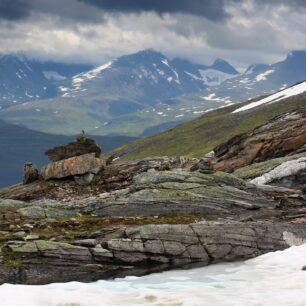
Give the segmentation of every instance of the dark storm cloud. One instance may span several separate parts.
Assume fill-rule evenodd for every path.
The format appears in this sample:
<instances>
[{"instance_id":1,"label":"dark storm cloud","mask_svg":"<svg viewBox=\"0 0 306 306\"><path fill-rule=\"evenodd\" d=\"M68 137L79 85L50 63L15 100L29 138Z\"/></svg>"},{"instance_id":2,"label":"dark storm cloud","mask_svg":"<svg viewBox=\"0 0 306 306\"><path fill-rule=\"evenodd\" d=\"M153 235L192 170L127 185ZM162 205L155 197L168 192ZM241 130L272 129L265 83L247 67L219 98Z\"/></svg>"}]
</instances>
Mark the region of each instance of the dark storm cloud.
<instances>
[{"instance_id":1,"label":"dark storm cloud","mask_svg":"<svg viewBox=\"0 0 306 306\"><path fill-rule=\"evenodd\" d=\"M223 20L228 16L225 9L228 3L242 3L244 0L67 0L63 1L55 0L0 0L0 19L13 20L18 20L26 18L32 14L39 13L43 13L53 15L57 15L78 21L96 21L98 12L93 12L91 8L96 7L100 8L100 12L125 13L131 13L154 12L161 15L167 13L179 13L200 16L210 20L217 21ZM253 0L259 5L278 5L283 4L296 9L302 7L306 7L306 0Z\"/></svg>"},{"instance_id":2,"label":"dark storm cloud","mask_svg":"<svg viewBox=\"0 0 306 306\"><path fill-rule=\"evenodd\" d=\"M159 14L170 13L184 13L194 15L202 16L208 19L214 20L218 20L226 18L226 13L224 9L225 5L229 0L78 0L89 4L94 5L104 10L114 12L121 12L136 13L152 11ZM230 1L235 1L236 2L240 0L230 0Z\"/></svg>"},{"instance_id":3,"label":"dark storm cloud","mask_svg":"<svg viewBox=\"0 0 306 306\"><path fill-rule=\"evenodd\" d=\"M25 0L0 0L0 17L1 19L14 20L22 19L28 17L30 13L31 8Z\"/></svg>"},{"instance_id":4,"label":"dark storm cloud","mask_svg":"<svg viewBox=\"0 0 306 306\"><path fill-rule=\"evenodd\" d=\"M227 14L225 8L227 4L236 3L242 3L244 0L78 0L78 1L90 4L98 7L106 11L116 12L125 13L123 12L133 13L137 13L150 11L155 12L158 14L171 13L182 13L204 17L211 20L221 20L227 17ZM306 7L306 0L254 0L254 2L260 5L277 6L282 4L295 9L299 9L301 7Z\"/></svg>"}]
</instances>

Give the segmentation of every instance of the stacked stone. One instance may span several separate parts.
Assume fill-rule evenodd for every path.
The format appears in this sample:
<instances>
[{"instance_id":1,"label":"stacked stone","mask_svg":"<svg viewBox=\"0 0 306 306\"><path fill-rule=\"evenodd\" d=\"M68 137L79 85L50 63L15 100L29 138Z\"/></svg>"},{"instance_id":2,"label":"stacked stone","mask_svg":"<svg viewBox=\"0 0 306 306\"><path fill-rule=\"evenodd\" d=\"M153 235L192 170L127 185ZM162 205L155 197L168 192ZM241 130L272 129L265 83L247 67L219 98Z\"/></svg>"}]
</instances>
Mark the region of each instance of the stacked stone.
<instances>
[{"instance_id":1,"label":"stacked stone","mask_svg":"<svg viewBox=\"0 0 306 306\"><path fill-rule=\"evenodd\" d=\"M214 165L216 160L215 153L216 152L212 151L207 154L200 160L198 164L198 168L199 172L207 174L211 174L214 173Z\"/></svg>"}]
</instances>

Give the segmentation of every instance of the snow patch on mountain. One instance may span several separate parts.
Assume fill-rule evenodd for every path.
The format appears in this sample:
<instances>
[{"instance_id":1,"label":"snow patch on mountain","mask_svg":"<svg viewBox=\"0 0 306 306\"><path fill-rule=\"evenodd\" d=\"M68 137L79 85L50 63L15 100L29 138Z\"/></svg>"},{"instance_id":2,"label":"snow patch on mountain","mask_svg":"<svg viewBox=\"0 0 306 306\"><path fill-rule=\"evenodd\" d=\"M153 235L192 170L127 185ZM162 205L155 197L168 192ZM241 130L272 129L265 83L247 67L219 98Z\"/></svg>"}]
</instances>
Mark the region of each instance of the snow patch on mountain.
<instances>
[{"instance_id":1,"label":"snow patch on mountain","mask_svg":"<svg viewBox=\"0 0 306 306\"><path fill-rule=\"evenodd\" d=\"M226 80L234 77L235 75L230 74L226 73L213 69L207 69L203 70L199 70L200 73L203 81L205 85L212 86L213 86L219 85Z\"/></svg>"},{"instance_id":2,"label":"snow patch on mountain","mask_svg":"<svg viewBox=\"0 0 306 306\"><path fill-rule=\"evenodd\" d=\"M79 74L74 77L73 78L72 82L75 86L94 78L100 73L104 70L109 69L113 62L111 61L94 69L87 72L88 73L83 73Z\"/></svg>"},{"instance_id":3,"label":"snow patch on mountain","mask_svg":"<svg viewBox=\"0 0 306 306\"><path fill-rule=\"evenodd\" d=\"M233 113L237 113L243 111L248 110L267 103L274 103L290 97L298 95L303 93L306 92L306 82L302 82L302 83L295 85L291 87L278 92L258 101L254 102L251 103L235 110Z\"/></svg>"},{"instance_id":4,"label":"snow patch on mountain","mask_svg":"<svg viewBox=\"0 0 306 306\"><path fill-rule=\"evenodd\" d=\"M43 73L46 79L51 80L61 81L66 79L66 77L59 74L58 72L54 71L43 71Z\"/></svg>"},{"instance_id":5,"label":"snow patch on mountain","mask_svg":"<svg viewBox=\"0 0 306 306\"><path fill-rule=\"evenodd\" d=\"M269 70L267 70L267 71L256 76L256 78L255 78L257 82L263 81L267 80L267 77L273 73L274 73L275 70L273 69Z\"/></svg>"}]
</instances>

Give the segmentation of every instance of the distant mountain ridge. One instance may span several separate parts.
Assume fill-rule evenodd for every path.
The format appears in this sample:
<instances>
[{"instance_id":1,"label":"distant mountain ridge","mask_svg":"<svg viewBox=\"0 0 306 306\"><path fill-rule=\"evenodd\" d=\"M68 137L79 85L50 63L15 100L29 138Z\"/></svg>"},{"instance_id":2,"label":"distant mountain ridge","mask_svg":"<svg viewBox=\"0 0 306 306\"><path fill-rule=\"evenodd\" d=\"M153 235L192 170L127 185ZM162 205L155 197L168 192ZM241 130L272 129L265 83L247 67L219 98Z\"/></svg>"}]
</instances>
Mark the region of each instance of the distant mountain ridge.
<instances>
[{"instance_id":1,"label":"distant mountain ridge","mask_svg":"<svg viewBox=\"0 0 306 306\"><path fill-rule=\"evenodd\" d=\"M94 134L103 135L123 135L140 135L147 129L154 131L154 126L168 126L164 123L179 121L177 114L166 114L162 111L157 111L161 107L171 108L173 98L189 93L200 92L209 86L219 84L226 79L236 76L238 72L226 61L219 59L212 64L207 66L193 63L187 60L179 59L170 59L159 52L149 49L132 54L125 55L88 71L82 72L68 78L58 72L53 74L49 71L44 70L44 78L49 80L53 78L52 84L56 84L56 95L47 100L39 100L8 107L0 113L1 118L17 124L24 124L30 128L52 133L58 133L73 134L82 129Z\"/></svg>"},{"instance_id":2,"label":"distant mountain ridge","mask_svg":"<svg viewBox=\"0 0 306 306\"><path fill-rule=\"evenodd\" d=\"M126 94L130 99L137 99L141 98L149 100L152 105L157 104L156 102L183 94L200 91L213 84L219 84L225 80L239 74L230 64L223 60L217 60L213 65L209 66L201 65L192 63L187 60L176 59L171 60L159 52L150 49L129 55L125 55L87 72L74 76L66 88L60 88L64 92L62 97L97 95L117 95L123 98Z\"/></svg>"},{"instance_id":3,"label":"distant mountain ridge","mask_svg":"<svg viewBox=\"0 0 306 306\"><path fill-rule=\"evenodd\" d=\"M0 118L16 124L23 124L29 128L55 134L74 134L83 129L94 135L120 135L137 136L153 134L174 126L178 123L192 119L213 109L220 108L256 97L267 95L306 79L306 51L293 51L282 61L271 65L259 64L251 65L244 73L239 74L235 68L222 59L216 59L212 65L205 65L193 63L185 59L169 59L162 53L149 49L132 54L122 56L95 68L83 71L86 67L73 67L60 69L54 65L36 68L41 78L51 87L47 86L49 95L37 94L38 98L33 95L32 101L28 101L19 103L0 99L0 107L5 102L5 106L0 112ZM73 76L78 69L82 71Z\"/></svg>"}]
</instances>

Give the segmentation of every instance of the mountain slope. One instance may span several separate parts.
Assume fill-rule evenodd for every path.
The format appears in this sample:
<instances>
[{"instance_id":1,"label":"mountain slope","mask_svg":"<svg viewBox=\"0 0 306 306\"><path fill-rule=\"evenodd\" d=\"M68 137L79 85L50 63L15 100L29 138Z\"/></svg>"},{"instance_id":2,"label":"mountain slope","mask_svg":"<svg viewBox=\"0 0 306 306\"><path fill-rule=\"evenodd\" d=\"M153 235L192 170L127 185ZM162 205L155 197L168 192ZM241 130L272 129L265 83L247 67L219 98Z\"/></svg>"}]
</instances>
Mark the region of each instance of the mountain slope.
<instances>
[{"instance_id":1,"label":"mountain slope","mask_svg":"<svg viewBox=\"0 0 306 306\"><path fill-rule=\"evenodd\" d=\"M167 155L171 156L180 155L184 155L192 157L200 157L225 141L236 135L247 132L260 125L265 123L270 119L280 114L306 106L306 90L298 95L294 94L286 98L257 105L256 107L251 108L245 107L252 104L256 100L212 111L198 118L180 125L170 130L160 134L136 141L114 151L122 160L131 160L151 156L162 156ZM292 87L293 92L302 85L297 85ZM306 87L306 81L302 84ZM243 106L246 110L241 110ZM239 112L235 111L240 108Z\"/></svg>"},{"instance_id":2,"label":"mountain slope","mask_svg":"<svg viewBox=\"0 0 306 306\"><path fill-rule=\"evenodd\" d=\"M57 135L52 135L34 131L18 126L12 125L0 120L0 141L1 145L0 156L0 187L2 187L19 182L22 176L22 169L25 162L31 161L35 163L40 167L47 163L47 159L44 155L45 150L58 145L65 144L73 140L73 137ZM104 136L96 136L94 138L101 147L104 152L106 152L135 139L135 138L116 136L118 137Z\"/></svg>"},{"instance_id":3,"label":"mountain slope","mask_svg":"<svg viewBox=\"0 0 306 306\"><path fill-rule=\"evenodd\" d=\"M4 55L0 57L0 107L6 107L12 104L42 98L46 98L55 96L56 90L55 86L53 85L46 79L41 70L30 66L28 61L25 57L18 55Z\"/></svg>"},{"instance_id":4,"label":"mountain slope","mask_svg":"<svg viewBox=\"0 0 306 306\"><path fill-rule=\"evenodd\" d=\"M92 66L88 65L65 64L53 62L42 62L31 60L20 54L10 54L8 55L0 55L0 107L5 108L20 103L41 99L45 99L55 97L58 95L57 82L62 81L73 76L74 75L92 68Z\"/></svg>"}]
</instances>

